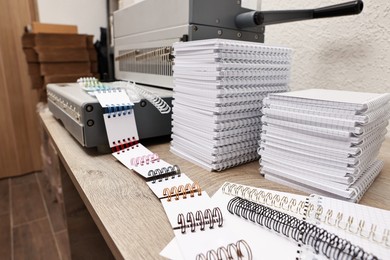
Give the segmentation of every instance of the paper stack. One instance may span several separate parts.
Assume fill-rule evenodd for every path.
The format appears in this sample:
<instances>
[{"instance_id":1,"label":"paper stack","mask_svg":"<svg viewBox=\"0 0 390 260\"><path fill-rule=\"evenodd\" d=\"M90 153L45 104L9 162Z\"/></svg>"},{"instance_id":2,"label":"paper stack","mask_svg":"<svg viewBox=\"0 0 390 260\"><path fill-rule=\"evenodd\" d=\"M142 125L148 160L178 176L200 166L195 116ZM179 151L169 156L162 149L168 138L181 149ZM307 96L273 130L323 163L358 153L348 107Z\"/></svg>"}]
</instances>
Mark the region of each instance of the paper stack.
<instances>
[{"instance_id":1,"label":"paper stack","mask_svg":"<svg viewBox=\"0 0 390 260\"><path fill-rule=\"evenodd\" d=\"M257 149L261 130L262 100L268 93L277 92L284 92L288 90L291 56L291 50L287 48L267 46L263 44L219 39L174 43L174 84L173 121L171 151L176 154L210 171L218 171L254 160L258 158Z\"/></svg>"},{"instance_id":2,"label":"paper stack","mask_svg":"<svg viewBox=\"0 0 390 260\"><path fill-rule=\"evenodd\" d=\"M383 161L376 159L381 145L384 140L390 112L390 94L379 94L317 89L311 89L286 93L272 94L264 100L263 116L262 120L263 126L259 151L261 158L262 173L268 179L300 189L310 193L316 193L355 202L359 200L383 167Z\"/></svg>"}]
</instances>

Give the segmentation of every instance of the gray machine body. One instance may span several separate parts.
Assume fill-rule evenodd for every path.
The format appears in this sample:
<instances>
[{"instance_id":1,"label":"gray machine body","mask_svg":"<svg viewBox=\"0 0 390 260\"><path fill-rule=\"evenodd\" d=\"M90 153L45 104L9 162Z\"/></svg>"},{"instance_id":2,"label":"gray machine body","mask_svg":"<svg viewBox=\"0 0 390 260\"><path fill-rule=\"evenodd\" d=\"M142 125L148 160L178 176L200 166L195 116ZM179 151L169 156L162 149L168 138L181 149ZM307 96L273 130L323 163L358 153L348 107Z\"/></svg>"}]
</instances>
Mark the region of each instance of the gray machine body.
<instances>
[{"instance_id":1,"label":"gray machine body","mask_svg":"<svg viewBox=\"0 0 390 260\"><path fill-rule=\"evenodd\" d=\"M251 10L241 7L241 2L236 0L144 0L114 13L114 40L115 74L117 79L129 80L152 85L173 88L172 71L171 47L174 42L219 38L258 42L264 42L264 27L260 26L242 29L237 28L235 24L235 16Z\"/></svg>"},{"instance_id":2,"label":"gray machine body","mask_svg":"<svg viewBox=\"0 0 390 260\"><path fill-rule=\"evenodd\" d=\"M75 83L67 83L63 84L47 84L48 102L49 110L53 113L54 117L60 120L72 136L84 147L97 147L102 150L106 150L109 146L103 115L103 109L96 98L88 94ZM156 137L171 135L171 113L167 114L161 114L149 101L141 99L140 102L134 103L134 110L136 123L140 140ZM172 91L153 88L147 88L147 90L157 93L164 101L171 106L172 100Z\"/></svg>"}]
</instances>

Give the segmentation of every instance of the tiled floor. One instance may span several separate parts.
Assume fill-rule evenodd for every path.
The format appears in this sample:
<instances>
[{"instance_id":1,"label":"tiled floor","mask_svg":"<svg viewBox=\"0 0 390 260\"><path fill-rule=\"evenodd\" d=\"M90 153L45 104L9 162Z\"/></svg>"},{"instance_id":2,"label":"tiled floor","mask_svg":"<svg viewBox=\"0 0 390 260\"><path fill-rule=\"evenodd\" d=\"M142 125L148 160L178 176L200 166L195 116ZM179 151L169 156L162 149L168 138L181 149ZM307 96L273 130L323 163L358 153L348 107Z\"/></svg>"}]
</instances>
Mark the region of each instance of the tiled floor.
<instances>
[{"instance_id":1,"label":"tiled floor","mask_svg":"<svg viewBox=\"0 0 390 260\"><path fill-rule=\"evenodd\" d=\"M50 184L44 173L39 172L18 177L3 179L0 180L0 258L17 260L22 259L70 259L70 252L67 231L62 208L62 204L59 204L51 190Z\"/></svg>"}]
</instances>

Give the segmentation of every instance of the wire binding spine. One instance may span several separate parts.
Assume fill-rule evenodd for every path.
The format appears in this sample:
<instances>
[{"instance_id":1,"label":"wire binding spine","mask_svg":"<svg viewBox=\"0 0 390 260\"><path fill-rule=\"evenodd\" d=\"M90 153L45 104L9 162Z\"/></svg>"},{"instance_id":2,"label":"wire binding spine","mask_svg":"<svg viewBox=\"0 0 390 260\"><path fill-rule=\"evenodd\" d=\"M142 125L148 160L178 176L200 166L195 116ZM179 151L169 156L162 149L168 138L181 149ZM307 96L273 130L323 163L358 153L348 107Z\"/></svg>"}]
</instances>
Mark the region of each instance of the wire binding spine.
<instances>
[{"instance_id":1,"label":"wire binding spine","mask_svg":"<svg viewBox=\"0 0 390 260\"><path fill-rule=\"evenodd\" d=\"M250 156L257 152L257 147L255 146L251 146L253 147L247 147L246 150L241 149L233 150L229 153L230 152L224 153L219 153L215 155L211 156L218 162L221 163L233 160L236 158L246 156Z\"/></svg>"},{"instance_id":2,"label":"wire binding spine","mask_svg":"<svg viewBox=\"0 0 390 260\"><path fill-rule=\"evenodd\" d=\"M384 126L381 132L380 130L376 131L374 131L366 135L356 146L356 147L362 151L364 151L369 148L372 144L377 142L377 141L385 136L387 132L387 130ZM377 132L380 131L380 134Z\"/></svg>"},{"instance_id":3,"label":"wire binding spine","mask_svg":"<svg viewBox=\"0 0 390 260\"><path fill-rule=\"evenodd\" d=\"M217 171L222 171L229 168L233 167L249 162L256 160L259 157L258 154L254 153L253 154L249 154L244 156L235 158L229 161L228 161L217 163L212 164L213 169Z\"/></svg>"},{"instance_id":4,"label":"wire binding spine","mask_svg":"<svg viewBox=\"0 0 390 260\"><path fill-rule=\"evenodd\" d=\"M147 165L155 162L159 162L160 159L158 154L157 153L154 153L145 155L141 156L138 156L133 158L132 157L130 161L131 165L136 167L139 166Z\"/></svg>"},{"instance_id":5,"label":"wire binding spine","mask_svg":"<svg viewBox=\"0 0 390 260\"><path fill-rule=\"evenodd\" d=\"M258 141L256 140L245 140L247 141L242 141L238 143L233 143L233 144L216 147L214 149L214 153L223 154L224 154L237 151L240 152L243 150L247 150L256 151L258 146Z\"/></svg>"},{"instance_id":6,"label":"wire binding spine","mask_svg":"<svg viewBox=\"0 0 390 260\"><path fill-rule=\"evenodd\" d=\"M195 214L193 212L189 212L185 215L180 213L177 218L177 224L181 226L173 229L180 229L182 234L186 234L188 227L191 232L196 232L196 227L200 227L200 231L204 231L206 229L206 225L210 229L214 229L216 223L218 228L223 226L223 216L220 208L217 207L212 209L206 209L202 212L201 210L196 211Z\"/></svg>"},{"instance_id":7,"label":"wire binding spine","mask_svg":"<svg viewBox=\"0 0 390 260\"><path fill-rule=\"evenodd\" d=\"M77 78L77 83L87 91L92 91L99 90L104 88L103 84L96 78L94 77L82 77L78 79Z\"/></svg>"},{"instance_id":8,"label":"wire binding spine","mask_svg":"<svg viewBox=\"0 0 390 260\"><path fill-rule=\"evenodd\" d=\"M377 257L365 251L361 248L352 244L352 243L314 225L290 215L286 214L265 206L243 199L239 197L235 197L229 201L227 208L230 213L251 221L276 232L292 239L299 243L310 246L317 254L321 254L331 259L378 259Z\"/></svg>"},{"instance_id":9,"label":"wire binding spine","mask_svg":"<svg viewBox=\"0 0 390 260\"><path fill-rule=\"evenodd\" d=\"M118 153L123 152L130 149L133 149L138 146L138 141L133 135L133 137L125 139L114 141L112 141L111 148L113 153Z\"/></svg>"},{"instance_id":10,"label":"wire binding spine","mask_svg":"<svg viewBox=\"0 0 390 260\"><path fill-rule=\"evenodd\" d=\"M206 252L206 254L201 253L196 256L196 260L200 260L229 259L233 259L252 260L253 258L252 252L250 247L246 241L244 240L239 240L235 243L231 243L229 244L225 247L220 247L215 250L210 250Z\"/></svg>"},{"instance_id":11,"label":"wire binding spine","mask_svg":"<svg viewBox=\"0 0 390 260\"><path fill-rule=\"evenodd\" d=\"M167 114L171 112L171 108L162 98L155 94L145 89L140 86L135 84L135 82L127 82L126 88L127 88L131 91L136 93L147 100L157 108L161 114Z\"/></svg>"},{"instance_id":12,"label":"wire binding spine","mask_svg":"<svg viewBox=\"0 0 390 260\"><path fill-rule=\"evenodd\" d=\"M360 127L359 130L361 131L357 134L354 135L358 136L364 134L371 133L369 132L376 131L384 126L384 125L387 126L389 118L388 114L387 116L382 118L382 120L378 120Z\"/></svg>"},{"instance_id":13,"label":"wire binding spine","mask_svg":"<svg viewBox=\"0 0 390 260\"><path fill-rule=\"evenodd\" d=\"M298 201L293 198L289 198L286 196L282 196L261 190L257 190L249 187L246 187L232 183L227 183L223 184L222 191L223 193L234 196L238 196L245 199L264 205L280 209L284 211L289 212L303 216L306 208L305 201Z\"/></svg>"},{"instance_id":14,"label":"wire binding spine","mask_svg":"<svg viewBox=\"0 0 390 260\"><path fill-rule=\"evenodd\" d=\"M358 202L362 197L367 190L371 185L375 179L377 175L376 173L377 173L382 169L384 165L384 161L378 161L370 165L368 169L364 172L364 175L360 176L356 181L349 189L353 190L355 194L356 201Z\"/></svg>"},{"instance_id":15,"label":"wire binding spine","mask_svg":"<svg viewBox=\"0 0 390 260\"><path fill-rule=\"evenodd\" d=\"M261 123L261 116L257 116L259 117L248 118L244 118L233 120L227 120L220 122L218 122L218 128L220 129L227 130L241 128L247 126L257 125Z\"/></svg>"},{"instance_id":16,"label":"wire binding spine","mask_svg":"<svg viewBox=\"0 0 390 260\"><path fill-rule=\"evenodd\" d=\"M176 177L180 177L181 175L181 171L179 166L178 165L175 165L171 166L154 169L155 170L149 170L148 175L148 181L151 181L152 183L161 182L164 180L168 180L169 178L173 179Z\"/></svg>"},{"instance_id":17,"label":"wire binding spine","mask_svg":"<svg viewBox=\"0 0 390 260\"><path fill-rule=\"evenodd\" d=\"M367 103L367 110L365 111L371 111L377 109L382 106L389 102L390 102L390 94L388 93L382 95L380 98L372 100Z\"/></svg>"},{"instance_id":18,"label":"wire binding spine","mask_svg":"<svg viewBox=\"0 0 390 260\"><path fill-rule=\"evenodd\" d=\"M289 212L296 216L300 216L306 218L306 220L314 220L318 223L322 223L326 225L334 226L338 228L359 236L376 243L386 248L390 248L390 229L379 230L377 224L366 225L365 221L361 219L357 219L352 216L347 216L342 213L344 212L336 212L331 209L325 209L320 203L314 204L307 200L298 200L270 192L268 192L227 182L222 187L222 192L228 195L241 197L241 198L285 212Z\"/></svg>"},{"instance_id":19,"label":"wire binding spine","mask_svg":"<svg viewBox=\"0 0 390 260\"><path fill-rule=\"evenodd\" d=\"M390 112L389 114L390 108L390 103L386 103L386 104L377 109L364 114L366 116L367 120L365 123L370 123L380 118L389 118L390 116Z\"/></svg>"},{"instance_id":20,"label":"wire binding spine","mask_svg":"<svg viewBox=\"0 0 390 260\"><path fill-rule=\"evenodd\" d=\"M202 190L198 183L194 182L195 183L188 183L184 185L174 186L170 188L164 188L163 191L163 197L166 198L169 203L174 196L175 200L179 200L181 195L182 199L186 199L188 194L190 197L194 197L196 192L200 197L202 194Z\"/></svg>"}]
</instances>

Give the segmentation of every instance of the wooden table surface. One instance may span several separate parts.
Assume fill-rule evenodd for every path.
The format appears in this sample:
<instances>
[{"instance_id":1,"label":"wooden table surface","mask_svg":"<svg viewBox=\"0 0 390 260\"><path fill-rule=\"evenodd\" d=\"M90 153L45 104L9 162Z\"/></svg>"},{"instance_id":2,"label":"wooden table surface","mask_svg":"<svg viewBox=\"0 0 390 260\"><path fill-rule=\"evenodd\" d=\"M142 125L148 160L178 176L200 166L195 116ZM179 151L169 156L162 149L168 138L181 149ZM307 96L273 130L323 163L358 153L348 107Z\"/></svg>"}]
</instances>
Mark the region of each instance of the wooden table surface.
<instances>
[{"instance_id":1,"label":"wooden table surface","mask_svg":"<svg viewBox=\"0 0 390 260\"><path fill-rule=\"evenodd\" d=\"M160 202L148 187L144 179L125 167L110 154L102 154L93 149L83 148L48 111L47 109L39 114L44 127L56 146L59 156L79 194L116 259L158 259L160 252L174 236L164 210ZM160 158L170 163L179 165L182 171L188 175L193 181L197 181L200 185L209 195L213 195L225 181L233 182L258 187L301 194L305 193L266 180L259 173L259 165L258 161L253 162L221 172L209 172L169 152L169 142L145 145L152 151L159 154ZM388 137L381 149L380 157L385 159L385 167L361 200L361 204L368 205L390 210L390 141Z\"/></svg>"}]
</instances>

